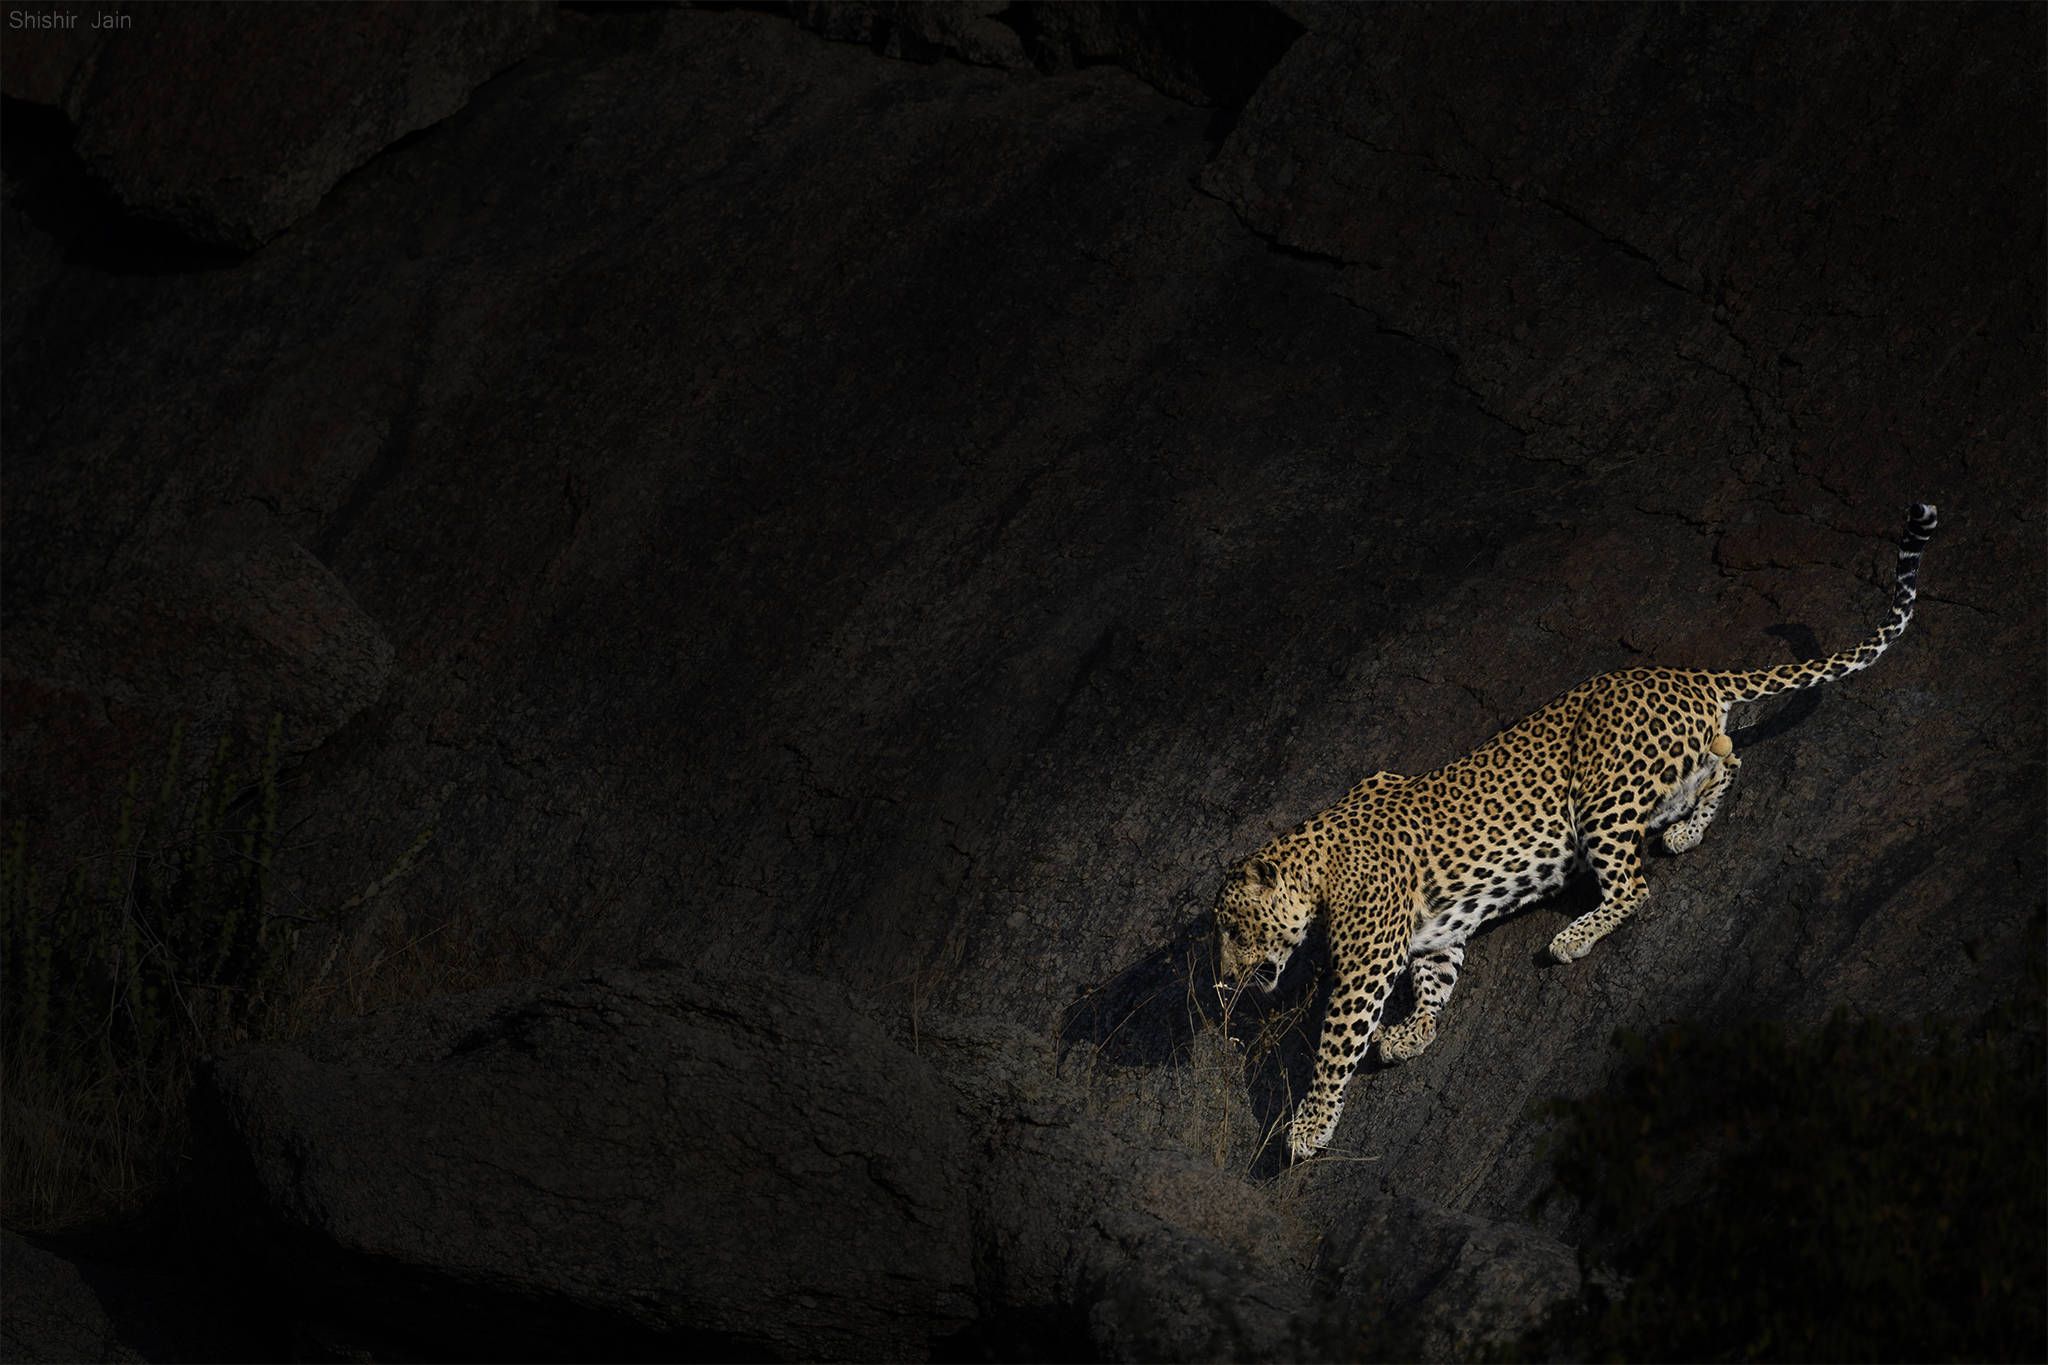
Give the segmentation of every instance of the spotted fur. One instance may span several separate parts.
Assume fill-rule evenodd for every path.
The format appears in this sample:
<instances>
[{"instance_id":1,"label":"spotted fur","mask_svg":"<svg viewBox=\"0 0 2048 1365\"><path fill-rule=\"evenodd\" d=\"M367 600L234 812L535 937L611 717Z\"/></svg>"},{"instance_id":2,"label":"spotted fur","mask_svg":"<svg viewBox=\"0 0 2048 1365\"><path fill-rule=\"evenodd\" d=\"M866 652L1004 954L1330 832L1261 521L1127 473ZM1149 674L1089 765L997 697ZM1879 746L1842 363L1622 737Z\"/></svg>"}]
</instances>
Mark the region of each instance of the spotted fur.
<instances>
[{"instance_id":1,"label":"spotted fur","mask_svg":"<svg viewBox=\"0 0 2048 1365\"><path fill-rule=\"evenodd\" d=\"M1336 971L1310 1092L1292 1120L1289 1145L1298 1158L1327 1144L1341 1115L1343 1091L1371 1042L1389 1063L1416 1057L1428 1046L1455 984L1465 941L1475 930L1561 885L1576 867L1591 867L1601 904L1557 933L1549 949L1558 962L1574 962L1638 908L1648 894L1640 857L1643 836L1660 830L1674 854L1697 845L1741 764L1724 729L1732 704L1826 683L1868 666L1901 636L1912 616L1920 554L1937 524L1933 505L1911 507L1898 553L1892 612L1883 627L1856 648L1821 659L1757 671L1626 670L1598 676L1570 690L1463 759L1417 778L1382 771L1361 781L1336 805L1271 841L1229 870L1216 907L1225 972L1271 991L1317 913L1328 914ZM1416 1006L1408 1019L1381 1029L1384 1000L1403 969L1412 970Z\"/></svg>"}]
</instances>

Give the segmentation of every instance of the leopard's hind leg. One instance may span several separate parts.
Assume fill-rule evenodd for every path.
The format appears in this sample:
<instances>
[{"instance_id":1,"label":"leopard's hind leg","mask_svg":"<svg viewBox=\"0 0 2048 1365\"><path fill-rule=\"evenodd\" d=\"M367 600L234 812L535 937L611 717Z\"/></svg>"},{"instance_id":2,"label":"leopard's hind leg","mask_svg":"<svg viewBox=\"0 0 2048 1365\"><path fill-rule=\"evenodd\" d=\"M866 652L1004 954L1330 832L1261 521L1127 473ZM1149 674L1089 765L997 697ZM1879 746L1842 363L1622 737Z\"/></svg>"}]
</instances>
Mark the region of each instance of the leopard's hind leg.
<instances>
[{"instance_id":1,"label":"leopard's hind leg","mask_svg":"<svg viewBox=\"0 0 2048 1365\"><path fill-rule=\"evenodd\" d=\"M1700 794L1693 810L1686 818L1667 829L1663 836L1666 849L1675 854L1682 853L1697 845L1708 826L1716 816L1721 802L1727 793L1735 773L1741 766L1741 760L1732 756L1732 741L1724 734L1714 740L1709 751L1719 766L1719 771Z\"/></svg>"},{"instance_id":2,"label":"leopard's hind leg","mask_svg":"<svg viewBox=\"0 0 2048 1365\"><path fill-rule=\"evenodd\" d=\"M1641 845L1652 793L1645 787L1614 791L1592 811L1584 827L1582 858L1594 873L1602 897L1600 906L1574 920L1551 941L1550 952L1557 961L1566 964L1584 956L1593 945L1639 908L1649 892L1642 872Z\"/></svg>"},{"instance_id":3,"label":"leopard's hind leg","mask_svg":"<svg viewBox=\"0 0 2048 1365\"><path fill-rule=\"evenodd\" d=\"M1382 1060L1390 1064L1413 1059L1424 1051L1434 1039L1436 1018L1445 1007L1455 986L1458 967L1462 966L1464 955L1461 945L1418 947L1411 953L1409 968L1416 1001L1414 1012L1401 1023L1381 1028L1373 1039L1379 1046Z\"/></svg>"}]
</instances>

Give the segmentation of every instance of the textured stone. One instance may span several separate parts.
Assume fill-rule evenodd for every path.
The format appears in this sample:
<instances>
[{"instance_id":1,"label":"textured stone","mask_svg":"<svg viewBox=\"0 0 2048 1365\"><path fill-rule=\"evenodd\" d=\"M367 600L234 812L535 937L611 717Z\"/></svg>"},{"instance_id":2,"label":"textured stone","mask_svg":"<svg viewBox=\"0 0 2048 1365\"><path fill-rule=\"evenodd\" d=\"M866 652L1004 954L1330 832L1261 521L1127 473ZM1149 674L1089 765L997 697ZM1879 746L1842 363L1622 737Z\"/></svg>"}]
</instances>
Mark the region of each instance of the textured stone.
<instances>
[{"instance_id":1,"label":"textured stone","mask_svg":"<svg viewBox=\"0 0 2048 1365\"><path fill-rule=\"evenodd\" d=\"M1027 50L1041 70L1056 72L1095 62L1115 62L1167 95L1200 106L1240 107L1253 94L1273 64L1302 33L1301 26L1270 5L1225 0L1197 5L1166 3L1124 3L1120 0L1041 0L1010 7Z\"/></svg>"},{"instance_id":2,"label":"textured stone","mask_svg":"<svg viewBox=\"0 0 2048 1365\"><path fill-rule=\"evenodd\" d=\"M1134 1142L1067 1107L1043 1104L1025 1109L986 1140L977 1214L977 1270L986 1332L1007 1344L1006 1357L1061 1355L1084 1343L1088 1354L1107 1359L1285 1358L1308 1297L1295 1234L1260 1193L1177 1144Z\"/></svg>"},{"instance_id":3,"label":"textured stone","mask_svg":"<svg viewBox=\"0 0 2048 1365\"><path fill-rule=\"evenodd\" d=\"M578 1336L739 1358L913 1359L972 1320L966 1131L931 1071L850 1006L843 988L794 976L758 974L706 985L672 969L525 982L335 1024L295 1045L239 1050L211 1063L195 1100L212 1177L211 1201L229 1217L235 1245L270 1249L270 1266L303 1296L407 1340L508 1346L526 1336L531 1353L562 1354Z\"/></svg>"},{"instance_id":4,"label":"textured stone","mask_svg":"<svg viewBox=\"0 0 2048 1365\"><path fill-rule=\"evenodd\" d=\"M12 1231L0 1230L0 1352L9 1362L142 1361L147 1358L122 1341L113 1321L74 1263L31 1244Z\"/></svg>"},{"instance_id":5,"label":"textured stone","mask_svg":"<svg viewBox=\"0 0 2048 1365\"><path fill-rule=\"evenodd\" d=\"M1582 1278L1573 1248L1522 1223L1494 1223L1445 1211L1409 1197L1359 1201L1337 1218L1325 1237L1319 1277L1328 1299L1320 1305L1323 1340L1340 1343L1361 1324L1374 1324L1384 1338L1400 1340L1424 1360L1456 1360L1516 1338L1558 1303L1578 1293Z\"/></svg>"},{"instance_id":6,"label":"textured stone","mask_svg":"<svg viewBox=\"0 0 2048 1365\"><path fill-rule=\"evenodd\" d=\"M931 62L943 56L1013 71L1070 72L1080 65L1112 63L1130 71L1162 93L1198 106L1241 107L1303 27L1272 6L1252 0L1207 0L1199 5L1153 0L823 0L792 0L790 10L800 24L834 40L873 44L884 56Z\"/></svg>"},{"instance_id":7,"label":"textured stone","mask_svg":"<svg viewBox=\"0 0 2048 1365\"><path fill-rule=\"evenodd\" d=\"M157 554L71 612L22 621L12 629L0 682L10 719L5 741L10 803L33 819L72 814L50 842L59 857L105 837L106 756L120 753L155 777L175 717L189 718L184 761L189 780L203 780L215 742L225 734L235 739L237 767L247 770L260 752L271 715L287 718L279 749L288 760L311 751L381 695L394 656L391 644L339 580L304 548L276 531L266 515L243 503L157 542Z\"/></svg>"},{"instance_id":8,"label":"textured stone","mask_svg":"<svg viewBox=\"0 0 2048 1365\"><path fill-rule=\"evenodd\" d=\"M1006 1358L1082 1352L1101 1359L1288 1357L1309 1303L1303 1229L1280 1216L1263 1193L1175 1142L1139 1139L1087 1114L1088 1087L1054 1074L1045 1040L1018 1038L1002 1020L939 1018L924 1031L939 1070L901 1046L828 982L763 973L706 986L671 968L513 984L337 1023L295 1044L236 1050L209 1063L197 1099L203 1200L221 1221L221 1236L299 1303L299 1315L383 1340L471 1350L520 1340L529 1354L589 1354L592 1342L631 1352L826 1359L911 1358L975 1343Z\"/></svg>"},{"instance_id":9,"label":"textured stone","mask_svg":"<svg viewBox=\"0 0 2048 1365\"><path fill-rule=\"evenodd\" d=\"M122 29L26 29L10 35L6 94L60 108L78 128L76 148L90 170L132 211L174 225L195 239L245 249L257 247L309 211L342 176L400 137L432 124L459 108L476 85L529 53L550 28L551 7L530 0L509 4L217 4L197 7L142 5L122 12L132 25Z\"/></svg>"},{"instance_id":10,"label":"textured stone","mask_svg":"<svg viewBox=\"0 0 2048 1365\"><path fill-rule=\"evenodd\" d=\"M1505 1226L1539 1186L1530 1102L1590 1090L1614 1070L1613 1028L1974 1009L2018 984L2012 945L2042 890L2043 431L2038 7L1295 7L1304 28L1232 126L1105 63L1037 71L887 59L754 10L561 11L556 36L433 128L361 166L296 228L244 259L166 274L79 250L95 219L10 163L4 253L6 667L8 786L80 830L203 695L94 604L135 600L230 517L253 517L324 565L393 651L383 693L309 752L289 813L314 840L293 870L338 897L380 873L426 823L440 836L388 908L424 930L467 911L505 933L575 931L598 960L657 950L711 981L754 966L833 977L913 1010L999 1020L1141 1072L1179 1059L1209 1001L1208 910L1221 867L1378 769L1427 772L1592 673L1641 662L1752 668L1858 641L1882 615L1901 508L1923 497L1943 508L1913 628L1876 669L1734 717L1744 770L1706 842L1680 859L1652 851L1647 908L1571 968L1541 956L1584 886L1477 937L1430 1053L1357 1078L1330 1158L1297 1175L1296 1212L1322 1226L1387 1196ZM1299 1094L1327 956L1313 943L1273 998L1239 1002L1238 1033L1274 1032L1253 1102L1263 1129ZM1150 1341L1064 1289L1064 1341ZM168 654L225 657L253 628L211 615L207 642L161 630ZM950 1047L1025 1076L1028 1047L994 1027ZM958 1089L963 1122L993 1122L1008 1080ZM94 710L85 683L132 655L133 690ZM298 688L281 653L237 697Z\"/></svg>"},{"instance_id":11,"label":"textured stone","mask_svg":"<svg viewBox=\"0 0 2048 1365\"><path fill-rule=\"evenodd\" d=\"M1428 339L1458 362L1458 382L1525 434L1525 456L1604 466L1647 457L1724 463L1747 482L1764 463L1782 464L1796 486L1835 490L1857 531L1873 534L1895 516L1897 496L1870 493L1913 480L1937 454L2004 437L1955 421L1977 382L1972 326L2008 331L2039 307L2009 263L2027 250L2025 216L1981 217L1980 194L2038 198L2042 159L2007 141L2013 117L2038 86L2009 59L2040 33L2040 15L1944 10L1870 12L1738 6L1690 10L1468 6L1443 16L1409 8L1304 6L1296 14L1309 29L1263 84L1203 181L1276 242L1342 262L1337 289L1399 331ZM1846 395L1877 393L1887 369L1914 376L1914 396L1876 416Z\"/></svg>"}]
</instances>

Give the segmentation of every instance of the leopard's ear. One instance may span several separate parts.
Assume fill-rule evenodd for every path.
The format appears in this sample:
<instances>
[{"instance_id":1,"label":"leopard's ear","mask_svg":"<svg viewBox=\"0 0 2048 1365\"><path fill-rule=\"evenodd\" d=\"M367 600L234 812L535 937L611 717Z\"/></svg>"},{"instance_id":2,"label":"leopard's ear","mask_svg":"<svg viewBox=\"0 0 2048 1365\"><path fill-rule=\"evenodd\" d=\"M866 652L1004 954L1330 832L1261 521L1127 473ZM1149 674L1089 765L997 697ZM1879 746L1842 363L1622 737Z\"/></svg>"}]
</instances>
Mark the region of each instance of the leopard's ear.
<instances>
[{"instance_id":1,"label":"leopard's ear","mask_svg":"<svg viewBox=\"0 0 2048 1365\"><path fill-rule=\"evenodd\" d=\"M1262 859L1254 859L1246 864L1246 874L1261 891L1272 891L1278 887L1279 869L1272 862Z\"/></svg>"}]
</instances>

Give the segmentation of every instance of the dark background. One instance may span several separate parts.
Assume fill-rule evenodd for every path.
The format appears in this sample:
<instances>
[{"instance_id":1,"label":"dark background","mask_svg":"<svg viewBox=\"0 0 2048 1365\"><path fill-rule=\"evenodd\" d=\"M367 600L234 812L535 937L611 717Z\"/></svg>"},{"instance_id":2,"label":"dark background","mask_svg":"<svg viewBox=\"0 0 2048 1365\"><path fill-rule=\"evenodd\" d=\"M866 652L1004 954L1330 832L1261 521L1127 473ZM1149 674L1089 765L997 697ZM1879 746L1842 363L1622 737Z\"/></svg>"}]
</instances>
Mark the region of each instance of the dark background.
<instances>
[{"instance_id":1,"label":"dark background","mask_svg":"<svg viewBox=\"0 0 2048 1365\"><path fill-rule=\"evenodd\" d=\"M1448 762L1585 676L1635 664L1758 668L1850 646L1881 620L1905 504L1941 505L1912 629L1872 671L1734 718L1744 772L1701 848L1652 860L1648 908L1571 968L1542 957L1584 887L1479 936L1431 1052L1354 1081L1338 1145L1376 1158L1327 1176L1494 1219L1516 1216L1538 1184L1527 1104L1599 1083L1616 1026L1974 1010L2016 984L2019 928L2044 894L2041 6L1014 6L990 16L909 6L150 8L113 36L8 32L4 249L5 820L30 822L50 864L105 838L122 773L158 762L173 718L252 744L281 709L294 762L292 894L321 905L374 878L428 826L437 836L412 877L367 912L397 925L514 928L570 966L658 957L712 976L761 963L1065 1037L1155 1065L1186 1035L1185 985L1222 867L1379 768L1417 774ZM1282 996L1312 989L1314 950Z\"/></svg>"}]
</instances>

